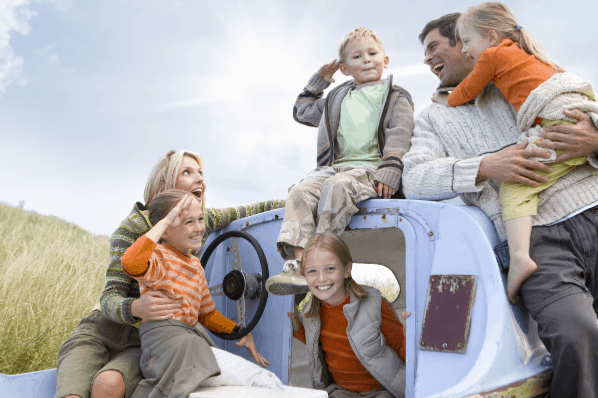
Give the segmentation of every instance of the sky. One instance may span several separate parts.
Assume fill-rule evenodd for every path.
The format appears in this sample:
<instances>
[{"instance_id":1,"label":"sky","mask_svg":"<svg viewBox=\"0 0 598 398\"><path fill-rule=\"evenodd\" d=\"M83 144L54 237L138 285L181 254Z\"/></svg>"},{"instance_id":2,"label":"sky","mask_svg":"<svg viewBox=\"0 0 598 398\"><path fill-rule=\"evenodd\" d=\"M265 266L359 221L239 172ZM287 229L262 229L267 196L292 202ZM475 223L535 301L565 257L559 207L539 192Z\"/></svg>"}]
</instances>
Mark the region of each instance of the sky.
<instances>
[{"instance_id":1,"label":"sky","mask_svg":"<svg viewBox=\"0 0 598 398\"><path fill-rule=\"evenodd\" d=\"M206 198L208 207L224 207L277 198L284 199L289 186L299 181L315 166L317 129L297 124L292 117L293 102L312 74L322 65L336 58L337 44L346 33L360 25L373 29L382 38L390 63L387 72L414 97L416 114L430 103L430 96L439 82L423 63L423 48L416 37L427 22L450 12L464 11L476 1L225 1L140 1L0 0L0 202L59 217L96 234L111 234L137 201L143 201L143 191L149 171L160 155L171 149L186 149L199 153L203 158L207 185ZM506 1L521 24L541 43L550 55L569 71L598 83L598 34L594 31L598 1L541 1ZM345 80L339 71L335 77L337 84Z\"/></svg>"}]
</instances>

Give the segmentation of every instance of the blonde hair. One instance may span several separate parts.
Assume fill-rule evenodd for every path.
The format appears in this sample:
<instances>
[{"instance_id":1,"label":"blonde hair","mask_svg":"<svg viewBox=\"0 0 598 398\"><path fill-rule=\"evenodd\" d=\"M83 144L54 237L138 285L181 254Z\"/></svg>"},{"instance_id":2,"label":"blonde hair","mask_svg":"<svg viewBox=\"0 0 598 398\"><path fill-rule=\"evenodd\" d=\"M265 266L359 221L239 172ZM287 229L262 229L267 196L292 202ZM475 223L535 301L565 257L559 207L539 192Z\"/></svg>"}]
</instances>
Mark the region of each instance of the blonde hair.
<instances>
[{"instance_id":1,"label":"blonde hair","mask_svg":"<svg viewBox=\"0 0 598 398\"><path fill-rule=\"evenodd\" d=\"M300 264L300 271L301 275L305 276L305 270L307 255L310 251L319 250L327 251L335 255L343 265L343 269L350 263L352 263L352 258L348 247L342 239L333 233L317 234L310 239L306 245L303 252ZM367 296L367 292L350 277L345 280L345 288L348 293L355 296L360 300ZM312 294L310 300L305 306L303 313L304 317L318 317L321 303L319 299Z\"/></svg>"},{"instance_id":2,"label":"blonde hair","mask_svg":"<svg viewBox=\"0 0 598 398\"><path fill-rule=\"evenodd\" d=\"M199 155L193 152L181 150L177 151L171 150L160 157L152 169L145 186L144 196L145 206L148 207L151 203L154 197L165 190L170 190L175 188L177 176L184 156L188 156L196 160L203 172L203 166L202 161ZM202 197L202 208L205 215L205 182Z\"/></svg>"},{"instance_id":3,"label":"blonde hair","mask_svg":"<svg viewBox=\"0 0 598 398\"><path fill-rule=\"evenodd\" d=\"M486 34L491 30L495 30L500 39L509 39L516 43L523 50L530 55L534 56L540 61L553 67L557 73L565 72L564 68L553 60L548 55L541 45L525 30L520 25L508 7L504 4L497 2L486 2L471 7L464 13L459 18L457 22L457 37L459 37L459 32L467 23L479 32Z\"/></svg>"},{"instance_id":4,"label":"blonde hair","mask_svg":"<svg viewBox=\"0 0 598 398\"><path fill-rule=\"evenodd\" d=\"M384 47L382 42L379 36L373 31L367 28L359 27L346 34L340 42L338 50L339 56L339 60L342 64L344 62L345 50L348 45L353 39L360 38L372 38L380 47L384 53Z\"/></svg>"}]
</instances>

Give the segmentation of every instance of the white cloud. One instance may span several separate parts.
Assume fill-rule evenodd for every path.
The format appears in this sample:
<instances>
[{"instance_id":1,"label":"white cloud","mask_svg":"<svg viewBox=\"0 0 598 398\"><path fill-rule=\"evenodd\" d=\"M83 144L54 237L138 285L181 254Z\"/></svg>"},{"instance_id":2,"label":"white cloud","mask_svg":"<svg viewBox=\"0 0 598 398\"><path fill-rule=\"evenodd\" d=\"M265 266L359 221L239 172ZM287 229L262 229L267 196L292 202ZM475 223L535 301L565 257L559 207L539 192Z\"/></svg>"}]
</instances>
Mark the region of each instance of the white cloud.
<instances>
[{"instance_id":1,"label":"white cloud","mask_svg":"<svg viewBox=\"0 0 598 398\"><path fill-rule=\"evenodd\" d=\"M2 0L0 3L0 92L4 92L9 85L14 82L25 84L26 82L22 75L22 71L23 61L22 57L15 55L10 44L10 38L12 33L28 34L31 28L29 24L30 20L36 13L27 8L29 0Z\"/></svg>"}]
</instances>

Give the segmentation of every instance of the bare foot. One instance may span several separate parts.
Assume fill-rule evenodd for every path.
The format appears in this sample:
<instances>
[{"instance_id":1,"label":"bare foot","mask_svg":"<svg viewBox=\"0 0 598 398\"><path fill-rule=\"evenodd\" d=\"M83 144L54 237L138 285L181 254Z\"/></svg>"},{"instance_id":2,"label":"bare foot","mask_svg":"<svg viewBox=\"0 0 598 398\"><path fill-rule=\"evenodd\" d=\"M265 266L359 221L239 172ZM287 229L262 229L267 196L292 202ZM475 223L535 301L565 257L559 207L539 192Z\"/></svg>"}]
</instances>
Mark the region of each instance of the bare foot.
<instances>
[{"instance_id":1,"label":"bare foot","mask_svg":"<svg viewBox=\"0 0 598 398\"><path fill-rule=\"evenodd\" d=\"M507 296L510 302L514 304L519 301L519 296L517 293L523 282L533 274L538 268L536 263L528 256L519 257L517 256L512 256L509 268L507 283Z\"/></svg>"}]
</instances>

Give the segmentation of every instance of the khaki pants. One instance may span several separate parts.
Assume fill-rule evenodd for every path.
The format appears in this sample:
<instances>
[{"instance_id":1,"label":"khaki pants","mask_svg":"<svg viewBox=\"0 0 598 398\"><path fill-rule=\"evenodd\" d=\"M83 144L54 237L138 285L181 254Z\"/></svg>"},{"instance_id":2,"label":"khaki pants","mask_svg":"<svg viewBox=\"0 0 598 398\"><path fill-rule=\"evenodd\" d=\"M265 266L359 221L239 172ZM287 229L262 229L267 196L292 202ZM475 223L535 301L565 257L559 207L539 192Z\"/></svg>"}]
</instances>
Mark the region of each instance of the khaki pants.
<instances>
[{"instance_id":1,"label":"khaki pants","mask_svg":"<svg viewBox=\"0 0 598 398\"><path fill-rule=\"evenodd\" d=\"M94 310L87 317L83 318L78 327L62 345L59 351L56 378L57 389L55 397L60 398L72 394L85 398L89 398L93 381L98 374L107 370L116 370L122 374L125 386L125 397L129 398L142 377L139 364L141 352L139 333L138 329L130 325L113 323L99 311Z\"/></svg>"},{"instance_id":2,"label":"khaki pants","mask_svg":"<svg viewBox=\"0 0 598 398\"><path fill-rule=\"evenodd\" d=\"M316 233L331 232L340 235L349 223L351 216L358 211L356 204L369 198L374 198L378 196L375 190L374 170L364 167L340 166L329 166L315 168L298 184L290 188L285 204L285 213L277 243L278 251L284 259L294 259L293 246L304 247L310 238Z\"/></svg>"}]
</instances>

